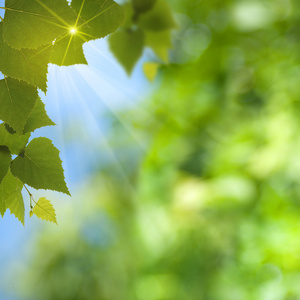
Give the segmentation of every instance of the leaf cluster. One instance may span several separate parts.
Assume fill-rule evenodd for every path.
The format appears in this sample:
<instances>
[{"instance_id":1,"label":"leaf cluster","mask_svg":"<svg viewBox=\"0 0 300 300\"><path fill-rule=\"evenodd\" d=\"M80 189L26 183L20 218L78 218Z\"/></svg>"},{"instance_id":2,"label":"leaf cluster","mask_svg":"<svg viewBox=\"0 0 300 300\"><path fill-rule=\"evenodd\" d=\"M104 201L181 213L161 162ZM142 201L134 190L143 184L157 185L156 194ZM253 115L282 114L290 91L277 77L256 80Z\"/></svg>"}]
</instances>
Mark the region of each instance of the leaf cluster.
<instances>
[{"instance_id":1,"label":"leaf cluster","mask_svg":"<svg viewBox=\"0 0 300 300\"><path fill-rule=\"evenodd\" d=\"M157 57L153 61L145 63L144 68L144 72L147 78L151 81L155 78L158 69L161 64L167 64L169 60L169 49L172 48L172 30L176 28L177 25L170 6L166 0L133 0L124 4L123 7L126 12L126 17L125 22L121 29L109 37L110 49L117 59L123 66L128 74L132 72L134 67L142 55L145 48L149 48L154 52Z\"/></svg>"},{"instance_id":2,"label":"leaf cluster","mask_svg":"<svg viewBox=\"0 0 300 300\"><path fill-rule=\"evenodd\" d=\"M24 225L24 203L21 191L25 184L36 189L50 189L70 195L65 180L59 152L48 138L40 137L29 141L31 133L38 128L45 126L55 125L46 113L45 106L38 94L38 88L46 94L47 90L47 75L49 63L65 66L76 64L87 64L82 48L83 44L91 40L102 38L116 30L124 21L125 16L123 8L111 0L73 0L71 4L64 0L5 0L5 7L0 8L5 10L5 14L0 23L0 72L4 75L4 79L0 80L0 141L0 214L3 216L8 208ZM48 200L41 198L32 209L32 213L43 219L56 222L54 209ZM32 196L25 185L31 200Z\"/></svg>"}]
</instances>

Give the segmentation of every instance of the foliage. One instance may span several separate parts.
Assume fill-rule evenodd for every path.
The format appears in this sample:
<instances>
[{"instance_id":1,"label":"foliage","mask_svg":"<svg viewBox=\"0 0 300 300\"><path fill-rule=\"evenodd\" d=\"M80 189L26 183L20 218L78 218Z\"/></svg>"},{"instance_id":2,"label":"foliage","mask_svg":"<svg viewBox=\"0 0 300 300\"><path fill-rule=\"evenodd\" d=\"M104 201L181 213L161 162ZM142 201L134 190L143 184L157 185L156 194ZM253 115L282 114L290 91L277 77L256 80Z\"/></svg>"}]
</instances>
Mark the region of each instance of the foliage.
<instances>
[{"instance_id":1,"label":"foliage","mask_svg":"<svg viewBox=\"0 0 300 300\"><path fill-rule=\"evenodd\" d=\"M155 63L160 65L167 64L169 57L168 53L172 46L171 39L172 29L178 28L177 27L169 2L165 0L132 0L131 3L126 2L123 6L126 13L125 23L120 30L109 38L110 49L118 60L124 67L127 73L130 75L136 63L142 55L144 48L149 47L157 56ZM146 66L145 71L146 76L152 78L152 68L150 71Z\"/></svg>"},{"instance_id":2,"label":"foliage","mask_svg":"<svg viewBox=\"0 0 300 300\"><path fill-rule=\"evenodd\" d=\"M124 9L112 0L73 0L70 5L66 0L41 0L31 1L5 0L5 15L0 24L0 57L5 58L0 60L0 70L4 77L0 82L0 118L4 123L0 124L0 183L9 181L12 175L21 180L22 184L26 184L36 189L49 189L70 194L65 182L58 151L48 139L42 138L35 139L29 142L31 131L44 126L55 125L46 114L45 107L38 95L38 88L47 93L47 73L49 63L65 66L76 64L87 64L82 48L83 44L91 40L102 38L116 31L119 26L123 24L125 16ZM129 74L137 60L141 56L144 46L144 27L150 26L158 18L163 25L155 30L161 30L172 28L174 22L166 3L161 0L157 4L145 5L140 1L135 1L124 5L134 13L134 20L142 19L147 15L146 22L147 26L141 23L139 29L135 32L130 29L132 25L131 15L127 17L125 29L118 32L111 38L111 47L117 58L122 62ZM160 6L168 13L168 20L163 21ZM9 185L10 189L13 195L14 191L13 186ZM11 154L18 156L12 160ZM4 205L2 209L10 207ZM24 221L24 214L20 219Z\"/></svg>"},{"instance_id":3,"label":"foliage","mask_svg":"<svg viewBox=\"0 0 300 300\"><path fill-rule=\"evenodd\" d=\"M0 70L5 77L0 82L0 117L2 121L0 142L1 148L0 182L7 195L15 193L15 184L7 184L19 179L23 182L18 187L26 184L37 189L50 189L65 193L70 194L65 182L58 151L48 138L37 138L27 144L31 132L40 127L54 125L47 115L44 105L38 95L38 87L46 93L47 87L47 70L49 62L55 63L59 65L67 65L81 63L86 63L82 48L83 43L106 35L113 32L123 23L124 15L122 8L113 1L109 0L97 1L74 0L70 6L66 0L50 0L25 1L5 0L5 15L0 24L0 55L6 59L1 59ZM10 195L2 200L1 215L8 207L24 224L24 203L20 199L19 193L15 205L21 205L14 210L9 204ZM33 212L43 219L38 209ZM19 155L11 161L11 154Z\"/></svg>"}]
</instances>

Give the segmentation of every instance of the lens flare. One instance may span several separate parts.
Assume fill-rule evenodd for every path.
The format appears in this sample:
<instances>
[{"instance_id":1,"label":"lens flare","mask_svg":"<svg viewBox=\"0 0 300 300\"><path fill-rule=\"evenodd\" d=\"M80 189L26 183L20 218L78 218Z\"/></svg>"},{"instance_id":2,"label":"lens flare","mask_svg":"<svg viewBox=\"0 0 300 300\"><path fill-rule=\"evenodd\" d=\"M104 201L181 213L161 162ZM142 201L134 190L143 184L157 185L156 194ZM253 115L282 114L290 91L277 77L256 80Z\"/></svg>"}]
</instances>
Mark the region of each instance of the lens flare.
<instances>
[{"instance_id":1,"label":"lens flare","mask_svg":"<svg viewBox=\"0 0 300 300\"><path fill-rule=\"evenodd\" d=\"M70 32L73 36L77 31L77 29L75 28L72 28L71 27Z\"/></svg>"}]
</instances>

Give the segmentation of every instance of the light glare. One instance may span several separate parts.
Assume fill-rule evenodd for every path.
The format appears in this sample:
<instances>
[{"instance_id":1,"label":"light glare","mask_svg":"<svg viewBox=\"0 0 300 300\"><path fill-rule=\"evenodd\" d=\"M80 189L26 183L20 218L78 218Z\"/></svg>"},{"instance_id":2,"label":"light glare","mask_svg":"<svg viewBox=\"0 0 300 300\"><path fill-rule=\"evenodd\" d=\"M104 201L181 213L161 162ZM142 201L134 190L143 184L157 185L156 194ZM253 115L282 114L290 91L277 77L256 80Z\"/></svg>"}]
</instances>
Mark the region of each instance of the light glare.
<instances>
[{"instance_id":1,"label":"light glare","mask_svg":"<svg viewBox=\"0 0 300 300\"><path fill-rule=\"evenodd\" d=\"M75 28L71 28L70 31L71 34L75 34L77 31L77 29Z\"/></svg>"}]
</instances>

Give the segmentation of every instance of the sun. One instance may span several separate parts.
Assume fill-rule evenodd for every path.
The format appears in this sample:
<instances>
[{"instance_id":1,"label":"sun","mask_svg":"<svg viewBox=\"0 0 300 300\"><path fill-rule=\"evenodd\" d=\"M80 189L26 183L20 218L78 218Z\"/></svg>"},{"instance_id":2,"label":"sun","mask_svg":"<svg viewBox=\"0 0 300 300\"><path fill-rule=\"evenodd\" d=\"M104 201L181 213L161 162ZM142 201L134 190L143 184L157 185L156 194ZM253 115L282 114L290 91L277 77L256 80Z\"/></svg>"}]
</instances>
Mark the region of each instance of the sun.
<instances>
[{"instance_id":1,"label":"sun","mask_svg":"<svg viewBox=\"0 0 300 300\"><path fill-rule=\"evenodd\" d=\"M70 28L70 34L74 35L75 33L76 35L77 29L76 28Z\"/></svg>"}]
</instances>

